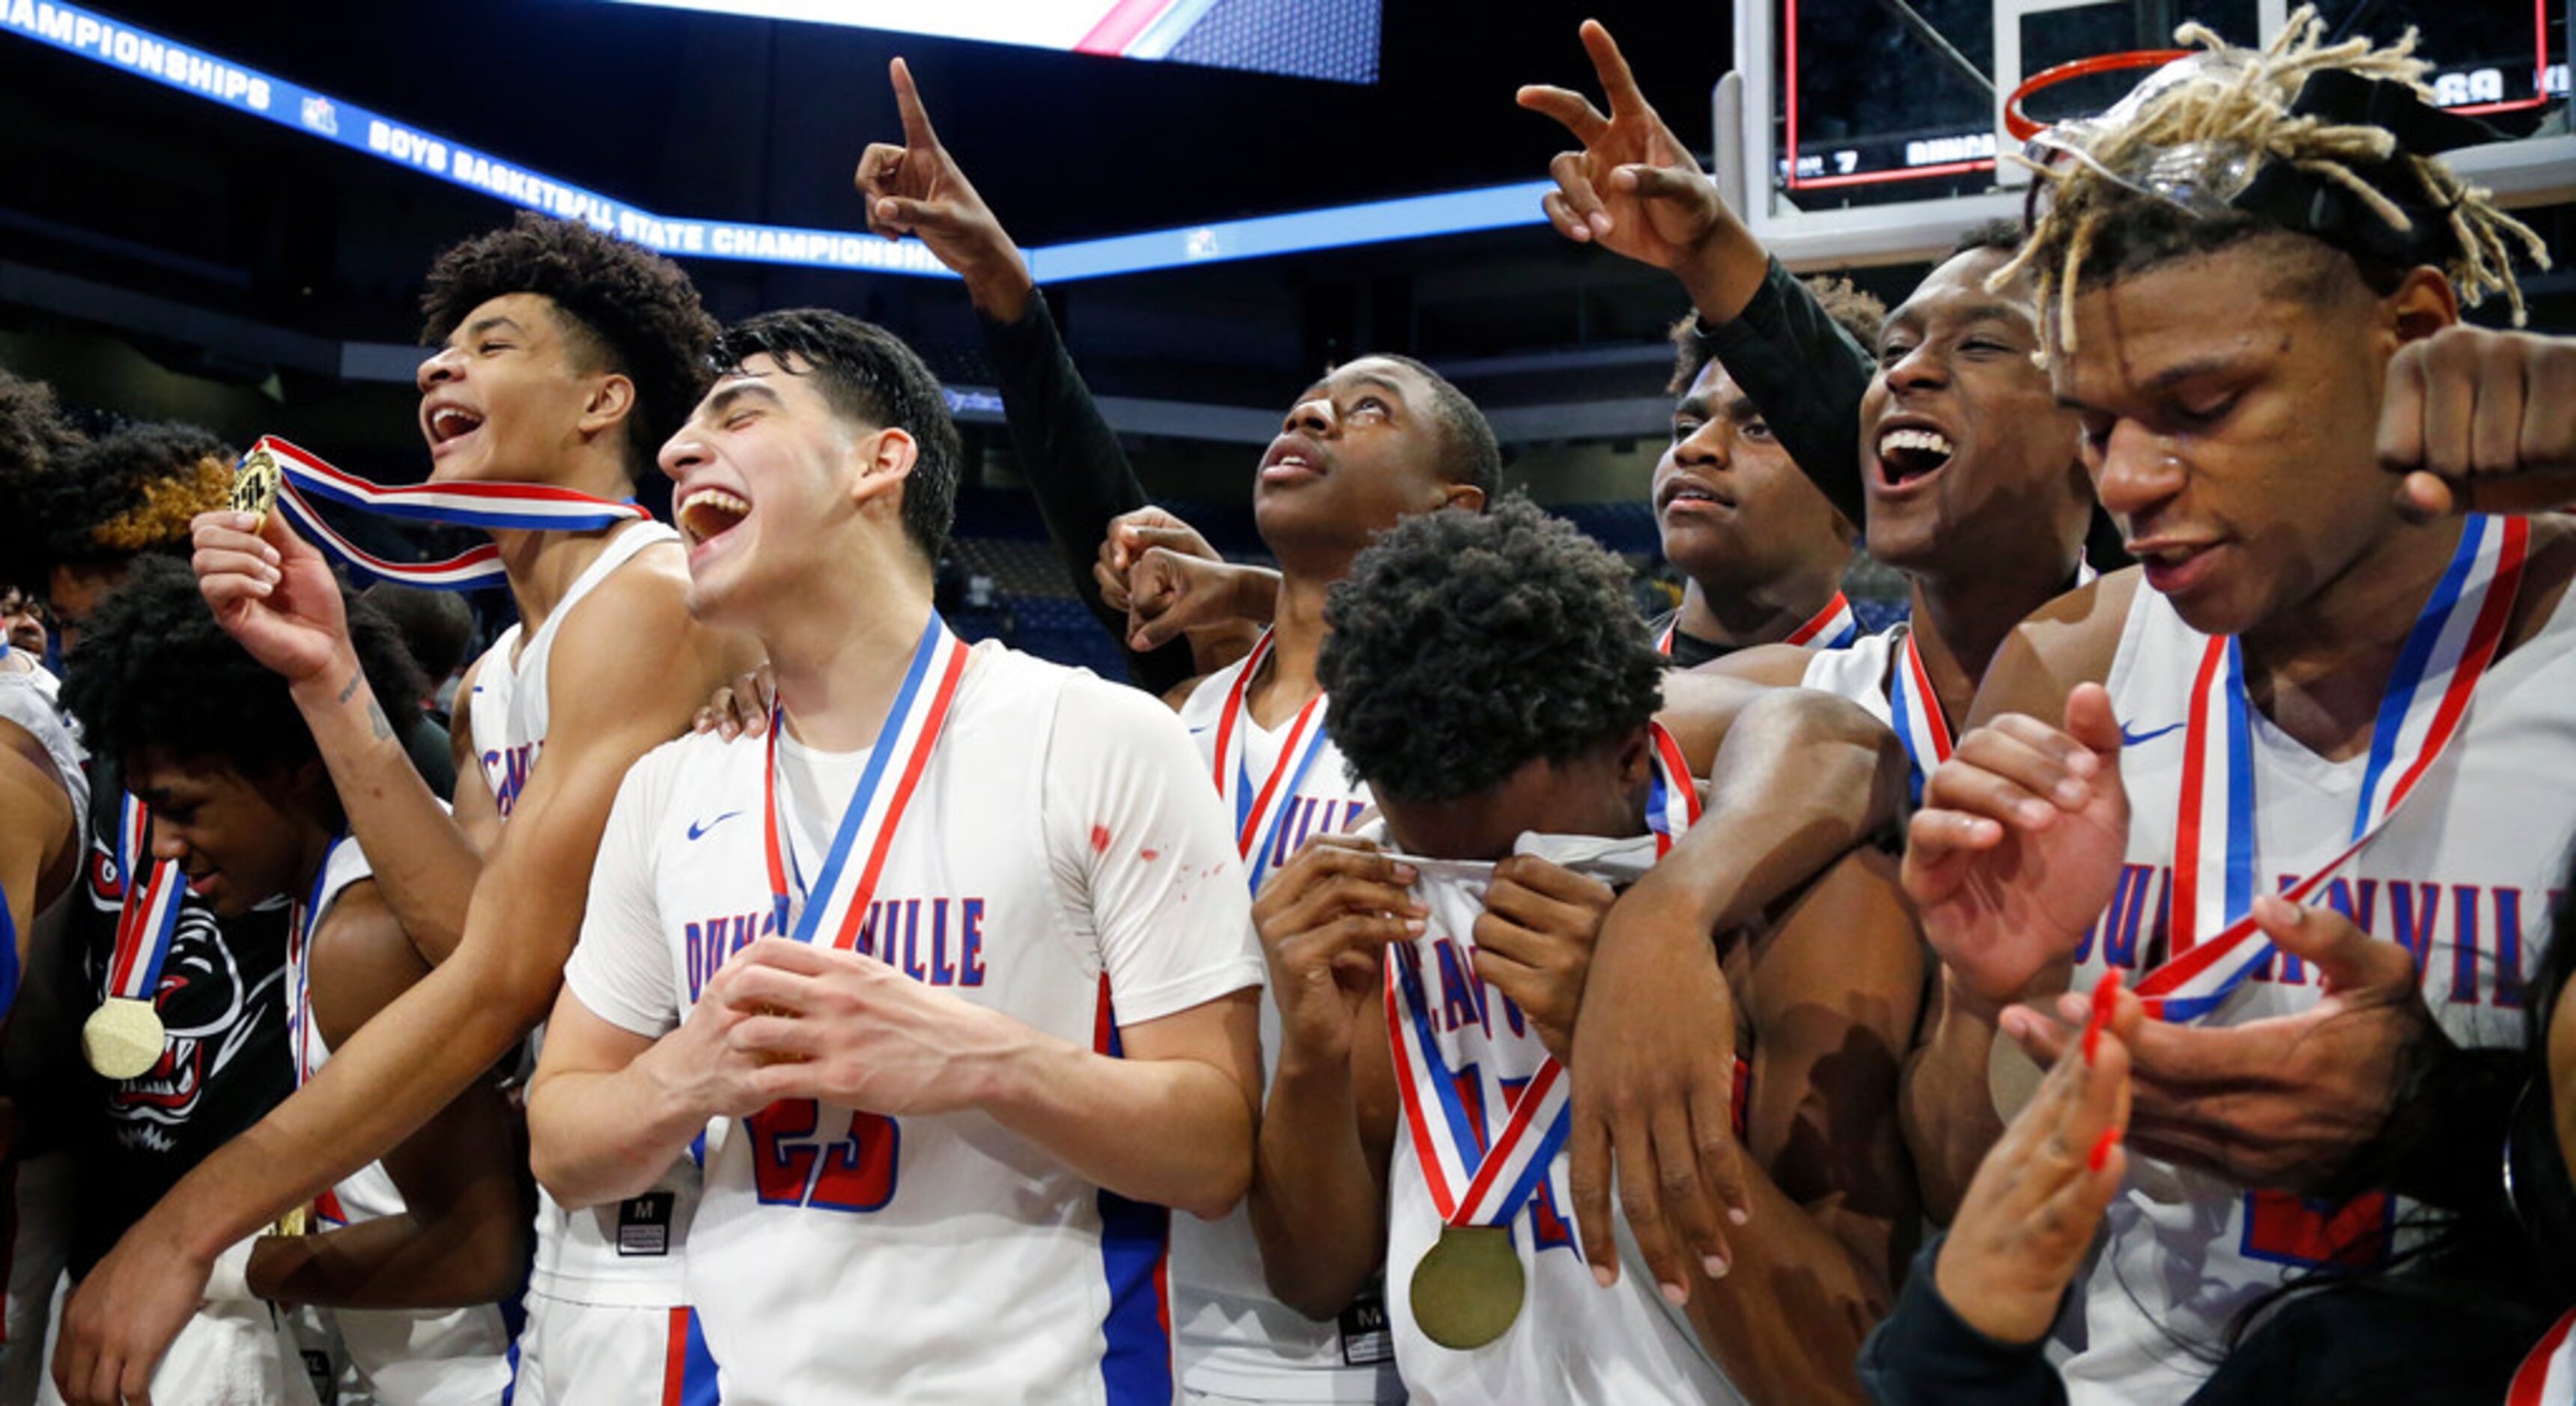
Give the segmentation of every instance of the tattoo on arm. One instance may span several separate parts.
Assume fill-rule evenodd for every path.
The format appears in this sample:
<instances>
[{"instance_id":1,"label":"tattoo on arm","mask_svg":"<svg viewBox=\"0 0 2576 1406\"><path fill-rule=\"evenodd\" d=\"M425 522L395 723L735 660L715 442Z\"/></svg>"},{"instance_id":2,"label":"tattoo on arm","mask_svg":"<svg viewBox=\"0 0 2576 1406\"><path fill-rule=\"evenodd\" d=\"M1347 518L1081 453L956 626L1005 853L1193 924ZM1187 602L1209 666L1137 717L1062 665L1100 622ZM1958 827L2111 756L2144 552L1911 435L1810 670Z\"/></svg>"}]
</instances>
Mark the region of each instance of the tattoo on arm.
<instances>
[{"instance_id":1,"label":"tattoo on arm","mask_svg":"<svg viewBox=\"0 0 2576 1406\"><path fill-rule=\"evenodd\" d=\"M392 725L379 700L371 695L366 704L373 737L378 740L392 739L395 735ZM351 678L338 695L338 701L344 705L351 700L364 680L363 670L354 672Z\"/></svg>"}]
</instances>

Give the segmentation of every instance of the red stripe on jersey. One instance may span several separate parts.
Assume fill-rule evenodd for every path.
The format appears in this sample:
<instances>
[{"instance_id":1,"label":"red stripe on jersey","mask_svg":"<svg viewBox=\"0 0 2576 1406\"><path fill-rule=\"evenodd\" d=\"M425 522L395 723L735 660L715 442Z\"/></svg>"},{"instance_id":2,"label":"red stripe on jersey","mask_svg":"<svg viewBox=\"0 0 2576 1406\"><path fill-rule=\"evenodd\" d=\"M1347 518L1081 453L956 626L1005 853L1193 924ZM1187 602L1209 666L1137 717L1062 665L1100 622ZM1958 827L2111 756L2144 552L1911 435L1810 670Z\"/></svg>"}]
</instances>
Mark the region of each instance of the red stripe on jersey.
<instances>
[{"instance_id":1,"label":"red stripe on jersey","mask_svg":"<svg viewBox=\"0 0 2576 1406\"><path fill-rule=\"evenodd\" d=\"M668 1310L668 1328L666 1344L665 1374L661 1396L662 1406L681 1406L685 1399L688 1359L688 1308L675 1307Z\"/></svg>"}]
</instances>

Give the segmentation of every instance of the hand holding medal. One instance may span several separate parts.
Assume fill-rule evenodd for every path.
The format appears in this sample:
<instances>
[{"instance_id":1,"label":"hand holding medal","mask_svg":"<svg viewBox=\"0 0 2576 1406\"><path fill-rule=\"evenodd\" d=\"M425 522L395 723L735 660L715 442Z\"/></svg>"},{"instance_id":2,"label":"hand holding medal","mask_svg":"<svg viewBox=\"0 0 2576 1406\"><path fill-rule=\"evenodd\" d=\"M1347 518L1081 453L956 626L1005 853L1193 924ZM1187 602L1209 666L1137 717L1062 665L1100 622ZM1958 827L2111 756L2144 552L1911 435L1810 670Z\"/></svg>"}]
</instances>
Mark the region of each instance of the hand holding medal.
<instances>
[{"instance_id":1,"label":"hand holding medal","mask_svg":"<svg viewBox=\"0 0 2576 1406\"><path fill-rule=\"evenodd\" d=\"M229 498L229 506L232 511L249 514L257 519L248 530L256 536L265 525L268 513L274 509L283 487L283 474L275 455L266 443L254 447L243 459L236 472Z\"/></svg>"}]
</instances>

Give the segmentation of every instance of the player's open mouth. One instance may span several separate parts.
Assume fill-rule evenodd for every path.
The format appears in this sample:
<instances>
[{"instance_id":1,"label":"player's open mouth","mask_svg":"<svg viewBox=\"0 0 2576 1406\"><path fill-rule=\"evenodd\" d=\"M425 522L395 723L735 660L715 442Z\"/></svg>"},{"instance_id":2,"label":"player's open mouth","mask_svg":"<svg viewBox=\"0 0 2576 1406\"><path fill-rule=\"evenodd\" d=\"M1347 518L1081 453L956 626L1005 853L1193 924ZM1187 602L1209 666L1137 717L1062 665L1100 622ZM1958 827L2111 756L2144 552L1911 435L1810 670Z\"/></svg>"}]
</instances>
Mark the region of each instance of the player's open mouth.
<instances>
[{"instance_id":1,"label":"player's open mouth","mask_svg":"<svg viewBox=\"0 0 2576 1406\"><path fill-rule=\"evenodd\" d=\"M481 417L461 407L450 405L436 405L426 411L424 422L434 453L445 449L455 442L479 431L483 424Z\"/></svg>"},{"instance_id":2,"label":"player's open mouth","mask_svg":"<svg viewBox=\"0 0 2576 1406\"><path fill-rule=\"evenodd\" d=\"M1326 466L1319 450L1301 437L1284 435L1274 441L1264 457L1259 472L1260 480L1266 483L1291 482L1324 475Z\"/></svg>"},{"instance_id":3,"label":"player's open mouth","mask_svg":"<svg viewBox=\"0 0 2576 1406\"><path fill-rule=\"evenodd\" d=\"M1888 488L1903 488L1946 467L1955 453L1954 445L1946 435L1935 429L1908 426L1888 429L1881 433L1876 447L1882 485Z\"/></svg>"},{"instance_id":4,"label":"player's open mouth","mask_svg":"<svg viewBox=\"0 0 2576 1406\"><path fill-rule=\"evenodd\" d=\"M1660 515L1678 509L1686 512L1713 509L1731 509L1736 506L1734 500L1701 483L1685 479L1676 479L1660 494L1656 509Z\"/></svg>"},{"instance_id":5,"label":"player's open mouth","mask_svg":"<svg viewBox=\"0 0 2576 1406\"><path fill-rule=\"evenodd\" d=\"M675 513L677 524L692 547L708 542L739 525L751 513L752 505L742 498L723 489L708 487L692 490L681 499Z\"/></svg>"}]
</instances>

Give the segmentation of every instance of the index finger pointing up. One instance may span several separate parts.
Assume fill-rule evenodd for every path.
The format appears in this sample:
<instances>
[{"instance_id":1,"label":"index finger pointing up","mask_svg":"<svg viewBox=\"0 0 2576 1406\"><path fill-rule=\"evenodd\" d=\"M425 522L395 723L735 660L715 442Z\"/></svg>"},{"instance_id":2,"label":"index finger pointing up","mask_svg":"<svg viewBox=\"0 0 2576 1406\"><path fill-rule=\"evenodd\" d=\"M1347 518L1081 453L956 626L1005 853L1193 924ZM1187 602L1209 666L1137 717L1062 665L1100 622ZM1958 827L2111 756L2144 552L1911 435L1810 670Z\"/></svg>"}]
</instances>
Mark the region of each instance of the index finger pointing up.
<instances>
[{"instance_id":1,"label":"index finger pointing up","mask_svg":"<svg viewBox=\"0 0 2576 1406\"><path fill-rule=\"evenodd\" d=\"M935 148L939 142L929 117L919 97L905 60L899 56L890 62L890 78L897 99L907 146L915 148Z\"/></svg>"}]
</instances>

